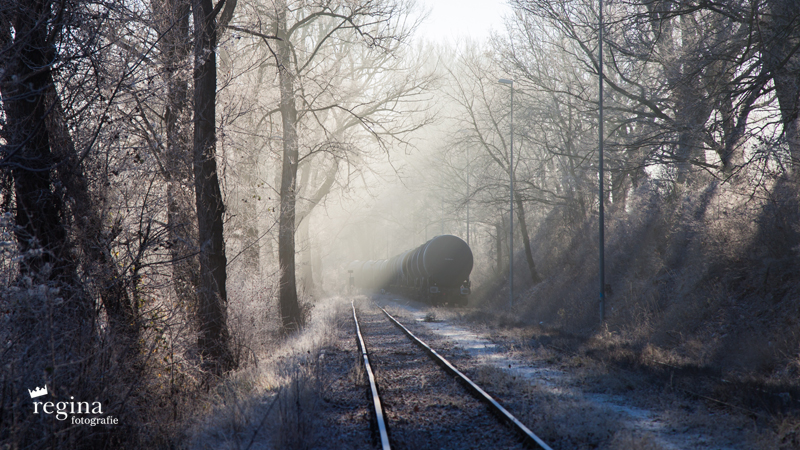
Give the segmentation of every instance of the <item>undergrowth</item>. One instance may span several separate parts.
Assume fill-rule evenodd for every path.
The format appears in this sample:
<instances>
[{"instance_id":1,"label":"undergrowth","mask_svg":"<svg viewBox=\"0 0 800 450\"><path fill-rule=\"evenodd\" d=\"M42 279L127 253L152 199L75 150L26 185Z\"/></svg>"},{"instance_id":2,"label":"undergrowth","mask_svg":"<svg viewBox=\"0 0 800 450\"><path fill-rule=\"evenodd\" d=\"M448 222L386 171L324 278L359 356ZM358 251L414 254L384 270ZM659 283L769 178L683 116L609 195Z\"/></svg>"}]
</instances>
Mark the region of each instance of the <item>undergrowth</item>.
<instances>
[{"instance_id":1,"label":"undergrowth","mask_svg":"<svg viewBox=\"0 0 800 450\"><path fill-rule=\"evenodd\" d=\"M337 339L337 333L350 318L349 303L337 297L316 304L311 312L309 321L303 332L280 341L274 341L271 346L253 352L254 363L230 376L205 403L205 409L185 430L185 449L243 449L266 448L297 450L316 448L325 439L321 411L322 397L332 379L322 371L325 349ZM355 360L349 376L355 379L360 377L359 367Z\"/></svg>"},{"instance_id":2,"label":"undergrowth","mask_svg":"<svg viewBox=\"0 0 800 450\"><path fill-rule=\"evenodd\" d=\"M495 324L513 326L538 326L577 338L598 355L630 366L691 368L692 373L714 374L714 396L742 405L748 402L746 391L761 392L757 403L778 421L786 414L796 418L800 409L800 273L800 208L790 181L775 178L770 184L755 185L739 180L725 182L704 180L699 190L692 186L645 184L632 191L625 208L611 207L606 219L606 288L605 321L599 319L597 215L577 224L562 221L557 209L542 219L534 238L535 248L534 258L545 281L518 287L515 309L508 310L506 281L500 279L493 289L487 289L481 304L482 310L506 311L494 314ZM525 280L525 260L518 254L519 279ZM636 436L617 437L626 442L636 441ZM722 381L731 382L726 390Z\"/></svg>"}]
</instances>

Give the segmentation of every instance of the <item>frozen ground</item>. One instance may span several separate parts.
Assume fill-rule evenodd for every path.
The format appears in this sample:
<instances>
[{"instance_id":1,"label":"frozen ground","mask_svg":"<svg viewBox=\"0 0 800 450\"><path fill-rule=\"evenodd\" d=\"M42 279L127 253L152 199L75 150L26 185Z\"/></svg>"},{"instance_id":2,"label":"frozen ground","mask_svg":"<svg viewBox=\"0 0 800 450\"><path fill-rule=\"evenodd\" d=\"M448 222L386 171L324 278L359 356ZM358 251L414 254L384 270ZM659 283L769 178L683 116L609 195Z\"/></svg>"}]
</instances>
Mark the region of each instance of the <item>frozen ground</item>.
<instances>
[{"instance_id":1,"label":"frozen ground","mask_svg":"<svg viewBox=\"0 0 800 450\"><path fill-rule=\"evenodd\" d=\"M469 362L462 361L460 365L475 369L482 366L492 367L508 375L519 384L532 386L538 393L572 408L584 410L589 414L599 414L613 419L613 434L617 436L615 448L648 448L669 450L710 448L717 449L745 449L758 448L758 437L747 429L747 419L732 416L726 411L712 410L699 402L668 395L665 399L651 388L641 387L622 389L607 389L609 373L595 374L591 372L597 368L577 367L573 364L564 364L550 352L534 351L513 351L514 347L526 347L518 342L510 342L492 336L490 331L465 323L454 324L436 316L448 316L447 312L401 298L382 296L376 298L377 302L403 317L406 323L411 322L443 340L445 348L450 346L468 355Z\"/></svg>"},{"instance_id":2,"label":"frozen ground","mask_svg":"<svg viewBox=\"0 0 800 450\"><path fill-rule=\"evenodd\" d=\"M555 450L604 450L743 449L763 450L792 447L777 446L772 430L756 419L708 404L632 371L618 370L599 358L559 347L559 338L524 328L506 329L465 320L475 311L434 308L386 296L372 297L496 399ZM355 341L350 298L338 297L319 302L313 311L313 320L301 334L285 340L215 390L207 409L186 432L186 449L275 449L308 448L336 450L374 448L364 377ZM441 401L431 397L424 407L418 402L401 411L407 401L394 401L398 415L390 425L406 430L405 436L416 436L418 441L398 448L508 448L496 440L471 446L447 447L427 433L419 410L439 412L453 427L472 427L473 419L458 419L455 408L486 414L484 406L467 407L467 402ZM397 380L410 380L411 384L398 388L404 396L417 391L429 393L434 374L420 376L404 358L411 358L412 352L406 350L384 353L381 371L395 363L397 372L382 380L384 390L398 389ZM366 296L355 296L356 304L368 309Z\"/></svg>"}]
</instances>

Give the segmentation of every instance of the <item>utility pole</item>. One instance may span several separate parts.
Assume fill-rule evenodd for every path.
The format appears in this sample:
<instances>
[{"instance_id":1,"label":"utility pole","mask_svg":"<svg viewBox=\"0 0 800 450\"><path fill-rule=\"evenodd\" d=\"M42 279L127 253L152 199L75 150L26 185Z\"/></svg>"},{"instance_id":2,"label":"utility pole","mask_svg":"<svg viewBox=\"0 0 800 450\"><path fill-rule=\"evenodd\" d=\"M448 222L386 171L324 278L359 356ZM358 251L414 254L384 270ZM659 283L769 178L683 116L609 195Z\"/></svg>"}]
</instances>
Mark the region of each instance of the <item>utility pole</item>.
<instances>
[{"instance_id":1,"label":"utility pole","mask_svg":"<svg viewBox=\"0 0 800 450\"><path fill-rule=\"evenodd\" d=\"M470 211L469 207L470 201L470 177L471 163L469 157L469 146L467 149L467 189L466 220L466 241L468 246L470 246Z\"/></svg>"},{"instance_id":2,"label":"utility pole","mask_svg":"<svg viewBox=\"0 0 800 450\"><path fill-rule=\"evenodd\" d=\"M599 56L598 60L599 72L599 180L599 277L600 281L599 306L600 321L604 323L605 307L605 281L604 258L604 174L603 147L604 138L603 117L603 0L599 0Z\"/></svg>"},{"instance_id":3,"label":"utility pole","mask_svg":"<svg viewBox=\"0 0 800 450\"><path fill-rule=\"evenodd\" d=\"M508 84L510 87L511 104L510 105L510 147L509 163L510 189L510 202L509 245L509 304L513 308L513 281L514 277L513 264L513 228L514 206L513 202L514 198L514 189L513 184L514 180L513 173L513 141L514 136L513 129L513 80L505 79L500 79L499 82L503 84Z\"/></svg>"}]
</instances>

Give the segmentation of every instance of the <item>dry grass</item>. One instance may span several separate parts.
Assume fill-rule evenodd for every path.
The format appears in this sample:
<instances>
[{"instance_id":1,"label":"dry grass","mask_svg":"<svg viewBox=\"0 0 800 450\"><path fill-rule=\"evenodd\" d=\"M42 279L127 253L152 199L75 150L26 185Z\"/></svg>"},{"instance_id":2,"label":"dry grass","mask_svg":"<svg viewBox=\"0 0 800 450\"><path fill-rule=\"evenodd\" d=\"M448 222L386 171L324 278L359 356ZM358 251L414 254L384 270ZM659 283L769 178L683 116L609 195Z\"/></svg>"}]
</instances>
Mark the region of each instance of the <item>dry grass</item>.
<instances>
[{"instance_id":1,"label":"dry grass","mask_svg":"<svg viewBox=\"0 0 800 450\"><path fill-rule=\"evenodd\" d=\"M777 208L775 195L761 193L780 188L772 185L762 189L745 184L720 184L712 181L702 190L678 187L668 193L644 185L631 196L628 212L617 211L607 221L606 268L608 285L605 328L599 328L597 294L597 269L596 219L589 220L566 235L557 220L543 220L534 240L539 244L535 258L547 280L523 293L514 312L495 314L496 324L505 326L538 324L583 336L602 337L610 332L617 339L642 349L647 346L660 348L662 353L675 353L667 359L688 361L697 366L710 366L770 376L778 373L791 371L800 356L800 334L784 332L800 325L800 311L792 300L800 293L797 257L797 227L792 217L800 218L796 207L789 204ZM502 294L485 300L485 308L491 311L506 301Z\"/></svg>"},{"instance_id":2,"label":"dry grass","mask_svg":"<svg viewBox=\"0 0 800 450\"><path fill-rule=\"evenodd\" d=\"M233 276L228 286L228 324L234 345L234 351L241 364L248 365L255 363L259 356L268 352L279 337L279 328L277 298L278 274L274 273L266 277L256 277L243 271L238 276ZM253 279L258 279L257 283L253 283Z\"/></svg>"},{"instance_id":3,"label":"dry grass","mask_svg":"<svg viewBox=\"0 0 800 450\"><path fill-rule=\"evenodd\" d=\"M534 258L546 281L523 292L514 311L508 311L503 279L472 317L491 326L526 329L535 334L546 329L557 335L575 336L573 344L601 359L667 377L673 371L689 382L698 375L706 376L697 386L704 394L740 407L759 410L775 428L785 417L796 418L800 409L800 342L800 311L796 299L800 297L800 207L787 182L773 180L756 187L739 179L723 184L713 181L703 184L703 188L640 186L630 197L628 211L612 210L606 221L606 321L601 327L598 318L596 216L581 224L565 224L555 216L544 217L533 241L537 243ZM636 435L614 436L615 445L624 447L641 438ZM775 431L777 438L792 441L795 432Z\"/></svg>"},{"instance_id":4,"label":"dry grass","mask_svg":"<svg viewBox=\"0 0 800 450\"><path fill-rule=\"evenodd\" d=\"M200 449L255 449L259 448L298 449L316 448L324 437L320 407L326 387L331 381L321 370L326 348L332 345L340 328L349 325L349 303L340 298L335 298L317 304L314 308L308 325L301 334L273 344L271 348L255 352L253 364L233 375L216 390L214 396L207 403L206 412L187 431L190 443L187 448ZM363 369L354 361L348 378L363 379Z\"/></svg>"},{"instance_id":5,"label":"dry grass","mask_svg":"<svg viewBox=\"0 0 800 450\"><path fill-rule=\"evenodd\" d=\"M143 419L149 398L140 375L149 371L148 358L140 362L120 360L119 348L113 336L97 337L88 324L76 318L80 303L59 287L27 279L20 286L0 287L0 339L3 343L0 376L0 449L27 448L92 448L110 445L119 448L134 448L146 440L137 428L152 429L152 423ZM57 415L37 413L27 390L46 385L49 393L40 400L58 405L70 400L100 402L103 417L112 415L119 419L119 426L75 426L68 417L58 419Z\"/></svg>"}]
</instances>

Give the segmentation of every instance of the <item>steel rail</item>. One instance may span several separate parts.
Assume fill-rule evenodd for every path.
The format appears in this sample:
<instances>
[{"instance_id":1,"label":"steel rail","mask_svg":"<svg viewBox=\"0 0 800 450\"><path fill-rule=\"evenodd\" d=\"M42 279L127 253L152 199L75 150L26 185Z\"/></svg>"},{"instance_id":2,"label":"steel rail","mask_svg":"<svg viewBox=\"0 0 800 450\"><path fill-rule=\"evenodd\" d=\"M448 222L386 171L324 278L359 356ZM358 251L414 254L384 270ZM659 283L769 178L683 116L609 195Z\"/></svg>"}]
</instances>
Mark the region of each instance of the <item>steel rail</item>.
<instances>
[{"instance_id":1,"label":"steel rail","mask_svg":"<svg viewBox=\"0 0 800 450\"><path fill-rule=\"evenodd\" d=\"M376 420L380 437L381 445L382 450L391 450L388 436L388 432L381 402L374 376L369 360L368 355L359 324L354 304L351 300L351 303L358 342L365 368L370 384L370 392L374 408Z\"/></svg>"},{"instance_id":2,"label":"steel rail","mask_svg":"<svg viewBox=\"0 0 800 450\"><path fill-rule=\"evenodd\" d=\"M492 397L449 362L424 342L418 338L409 330L383 308L378 306L384 314L412 340L416 345L420 347L447 372L458 379L464 386L480 400L487 404L502 419L511 425L511 427L523 437L525 443L529 445L536 443L537 447L546 450L553 450L542 439L537 436Z\"/></svg>"}]
</instances>

